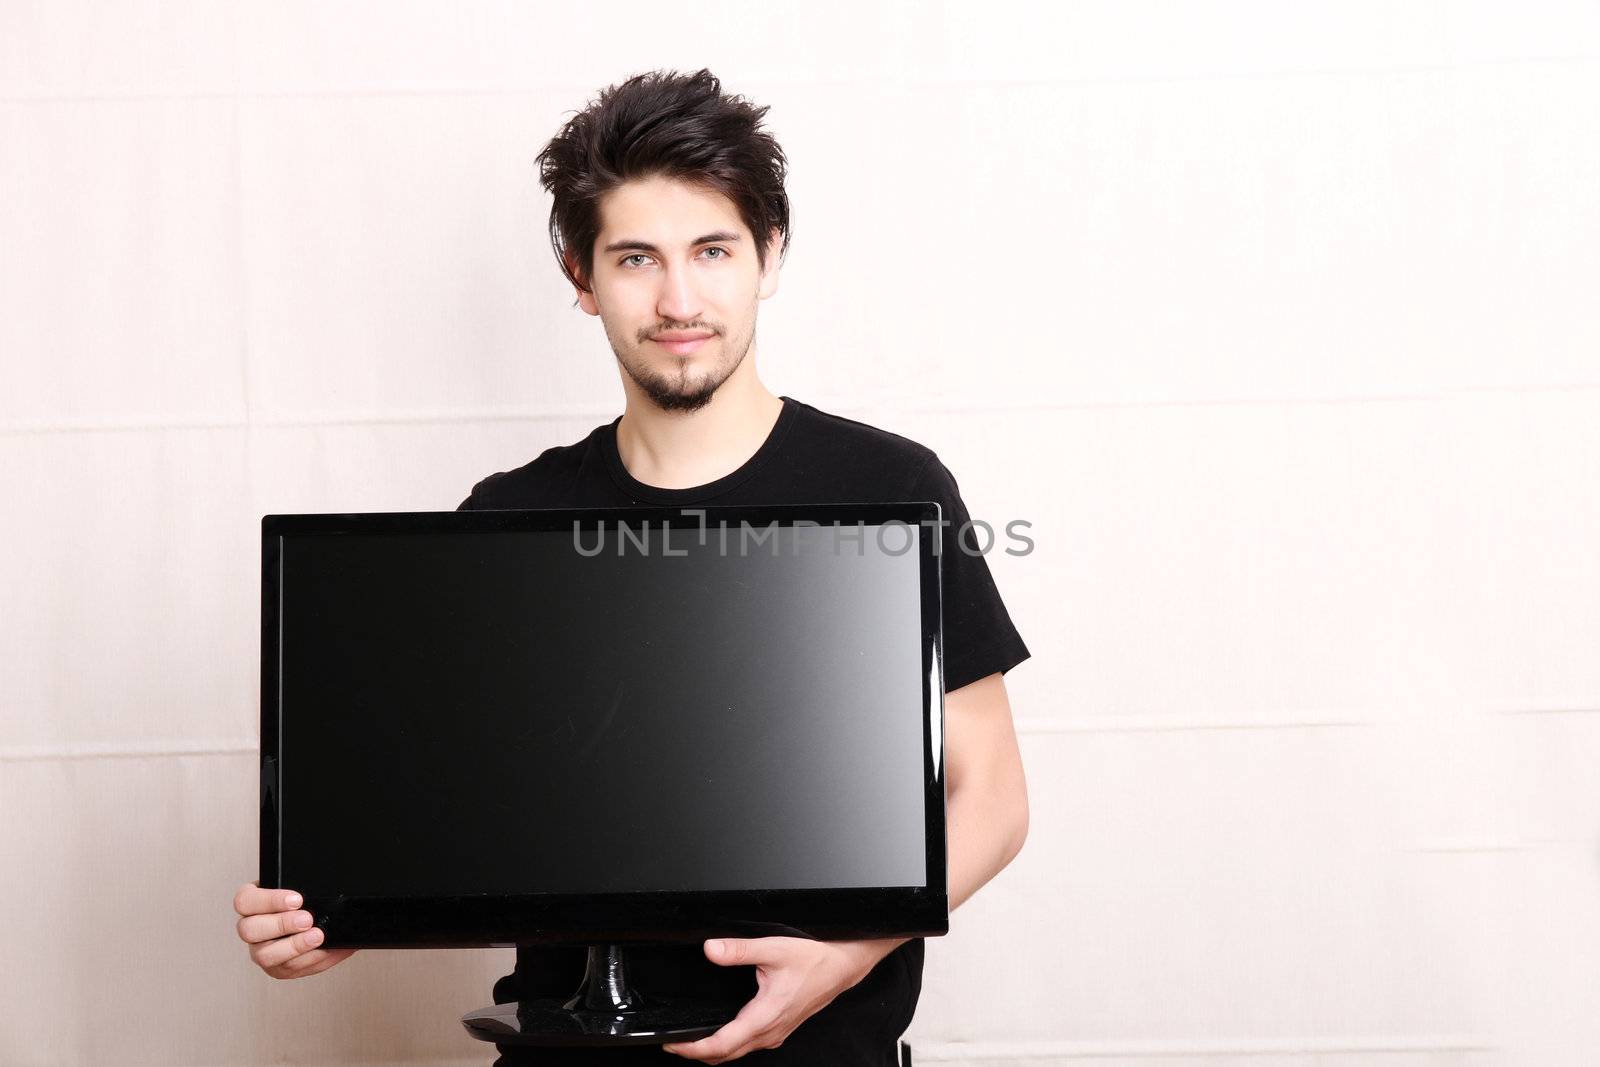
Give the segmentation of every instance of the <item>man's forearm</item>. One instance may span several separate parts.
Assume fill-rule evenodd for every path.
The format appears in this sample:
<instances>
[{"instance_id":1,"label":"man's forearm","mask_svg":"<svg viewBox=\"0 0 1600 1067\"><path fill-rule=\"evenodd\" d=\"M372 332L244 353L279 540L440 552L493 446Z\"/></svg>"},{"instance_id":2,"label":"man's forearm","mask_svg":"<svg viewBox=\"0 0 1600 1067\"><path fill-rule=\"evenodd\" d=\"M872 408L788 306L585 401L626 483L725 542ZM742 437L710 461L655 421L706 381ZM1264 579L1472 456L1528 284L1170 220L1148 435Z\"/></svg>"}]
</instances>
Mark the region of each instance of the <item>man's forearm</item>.
<instances>
[{"instance_id":1,"label":"man's forearm","mask_svg":"<svg viewBox=\"0 0 1600 1067\"><path fill-rule=\"evenodd\" d=\"M952 788L947 804L948 882L949 908L952 912L990 881L1016 857L1026 836L1027 822L1026 793L1021 783L1001 780L992 782L964 782Z\"/></svg>"}]
</instances>

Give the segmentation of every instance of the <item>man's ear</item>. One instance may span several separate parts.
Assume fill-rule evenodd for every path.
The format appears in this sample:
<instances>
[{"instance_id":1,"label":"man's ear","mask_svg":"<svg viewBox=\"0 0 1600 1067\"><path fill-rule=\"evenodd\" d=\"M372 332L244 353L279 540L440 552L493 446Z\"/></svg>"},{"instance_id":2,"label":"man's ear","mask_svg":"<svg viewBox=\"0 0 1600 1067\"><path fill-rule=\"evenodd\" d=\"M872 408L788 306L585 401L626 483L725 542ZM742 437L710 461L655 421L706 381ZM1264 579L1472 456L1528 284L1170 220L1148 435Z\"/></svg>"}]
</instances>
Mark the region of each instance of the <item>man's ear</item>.
<instances>
[{"instance_id":1,"label":"man's ear","mask_svg":"<svg viewBox=\"0 0 1600 1067\"><path fill-rule=\"evenodd\" d=\"M588 314L595 316L599 315L597 302L592 290L592 281L584 278L581 267L574 256L567 254L564 259L573 277L591 286L591 290L587 291L574 284L575 293L578 305Z\"/></svg>"},{"instance_id":2,"label":"man's ear","mask_svg":"<svg viewBox=\"0 0 1600 1067\"><path fill-rule=\"evenodd\" d=\"M758 294L761 299L765 299L773 295L777 290L781 265L780 256L783 235L781 229L774 227L770 233L765 252L765 262L759 282Z\"/></svg>"}]
</instances>

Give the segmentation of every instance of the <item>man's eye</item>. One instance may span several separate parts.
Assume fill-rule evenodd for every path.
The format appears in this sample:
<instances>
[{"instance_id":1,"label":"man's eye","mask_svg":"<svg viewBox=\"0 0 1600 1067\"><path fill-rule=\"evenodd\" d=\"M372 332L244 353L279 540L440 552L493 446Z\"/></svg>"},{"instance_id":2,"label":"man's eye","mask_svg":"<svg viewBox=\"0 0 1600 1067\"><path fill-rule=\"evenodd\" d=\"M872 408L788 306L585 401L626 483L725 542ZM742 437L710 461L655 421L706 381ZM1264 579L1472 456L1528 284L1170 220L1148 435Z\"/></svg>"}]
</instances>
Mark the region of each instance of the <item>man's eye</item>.
<instances>
[{"instance_id":1,"label":"man's eye","mask_svg":"<svg viewBox=\"0 0 1600 1067\"><path fill-rule=\"evenodd\" d=\"M624 257L620 262L625 266L636 266L630 261L637 260L645 260L649 258L646 254L636 253ZM720 254L716 258L726 258L729 254L726 249L719 247L709 247L704 252L715 252Z\"/></svg>"}]
</instances>

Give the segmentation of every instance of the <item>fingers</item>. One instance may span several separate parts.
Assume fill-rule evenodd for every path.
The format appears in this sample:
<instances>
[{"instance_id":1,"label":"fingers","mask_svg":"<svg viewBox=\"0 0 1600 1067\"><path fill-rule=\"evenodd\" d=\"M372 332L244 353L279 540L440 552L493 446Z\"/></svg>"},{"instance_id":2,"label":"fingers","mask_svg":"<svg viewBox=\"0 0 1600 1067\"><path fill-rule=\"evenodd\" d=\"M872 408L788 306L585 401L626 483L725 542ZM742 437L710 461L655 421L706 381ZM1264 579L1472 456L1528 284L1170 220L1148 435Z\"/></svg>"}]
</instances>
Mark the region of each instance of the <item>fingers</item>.
<instances>
[{"instance_id":1,"label":"fingers","mask_svg":"<svg viewBox=\"0 0 1600 1067\"><path fill-rule=\"evenodd\" d=\"M252 882L240 887L234 898L234 908L237 914L244 916L286 911L290 911L301 907L303 900L300 894L291 890L279 889L261 889Z\"/></svg>"},{"instance_id":2,"label":"fingers","mask_svg":"<svg viewBox=\"0 0 1600 1067\"><path fill-rule=\"evenodd\" d=\"M275 938L288 936L312 928L314 918L309 911L298 910L261 915L247 915L240 918L236 926L240 940L253 944Z\"/></svg>"},{"instance_id":3,"label":"fingers","mask_svg":"<svg viewBox=\"0 0 1600 1067\"><path fill-rule=\"evenodd\" d=\"M759 994L741 1009L737 1016L712 1035L691 1043L670 1043L662 1046L663 1050L686 1058L716 1064L740 1057L755 1049L779 1047L783 1039L777 1028L782 1013L778 1005Z\"/></svg>"},{"instance_id":4,"label":"fingers","mask_svg":"<svg viewBox=\"0 0 1600 1067\"><path fill-rule=\"evenodd\" d=\"M306 977L320 973L353 955L355 948L329 950L317 949L301 954L280 965L267 969L267 973L273 977L282 979Z\"/></svg>"},{"instance_id":5,"label":"fingers","mask_svg":"<svg viewBox=\"0 0 1600 1067\"><path fill-rule=\"evenodd\" d=\"M240 887L234 898L234 907L240 918L236 925L237 935L248 944L251 958L263 971L276 978L294 978L317 974L348 958L356 948L326 950L319 948L324 939L323 931L315 927L312 913L302 909L302 894L286 889L262 889L252 881Z\"/></svg>"},{"instance_id":6,"label":"fingers","mask_svg":"<svg viewBox=\"0 0 1600 1067\"><path fill-rule=\"evenodd\" d=\"M789 957L794 942L801 939L782 937L765 937L752 939L725 938L708 940L704 946L705 954L711 962L726 966L773 964L782 962Z\"/></svg>"},{"instance_id":7,"label":"fingers","mask_svg":"<svg viewBox=\"0 0 1600 1067\"><path fill-rule=\"evenodd\" d=\"M278 938L251 945L250 951L251 958L261 968L268 971L286 963L298 955L308 952L320 945L323 939L323 932L319 929L313 929L287 937Z\"/></svg>"}]
</instances>

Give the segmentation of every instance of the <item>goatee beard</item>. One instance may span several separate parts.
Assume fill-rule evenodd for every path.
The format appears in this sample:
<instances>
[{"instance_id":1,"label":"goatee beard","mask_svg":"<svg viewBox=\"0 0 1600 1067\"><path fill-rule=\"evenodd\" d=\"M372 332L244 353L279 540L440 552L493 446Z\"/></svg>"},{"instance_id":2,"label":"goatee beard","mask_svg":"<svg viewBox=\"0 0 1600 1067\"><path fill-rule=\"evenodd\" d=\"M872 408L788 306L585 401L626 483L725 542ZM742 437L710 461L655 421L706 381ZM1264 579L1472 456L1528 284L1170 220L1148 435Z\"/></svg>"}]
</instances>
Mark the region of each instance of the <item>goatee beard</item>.
<instances>
[{"instance_id":1,"label":"goatee beard","mask_svg":"<svg viewBox=\"0 0 1600 1067\"><path fill-rule=\"evenodd\" d=\"M692 413L699 410L709 403L717 391L739 367L749 352L749 343L732 366L721 378L709 376L693 389L684 392L682 383L684 379L680 376L676 381L665 376L646 373L637 373L618 357L624 371L646 397L661 410L668 412Z\"/></svg>"},{"instance_id":2,"label":"goatee beard","mask_svg":"<svg viewBox=\"0 0 1600 1067\"><path fill-rule=\"evenodd\" d=\"M661 378L650 376L643 380L629 373L635 383L658 408L670 412L692 412L701 409L710 401L722 382L707 379L697 388L689 392L681 392Z\"/></svg>"}]
</instances>

